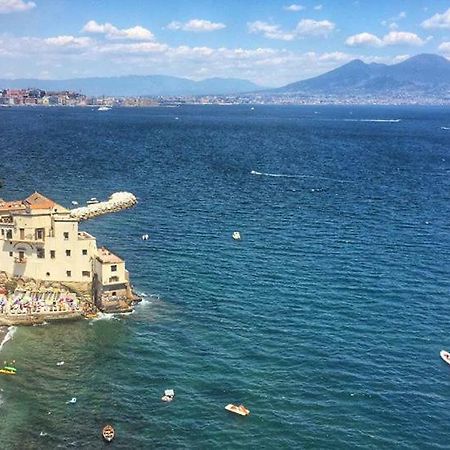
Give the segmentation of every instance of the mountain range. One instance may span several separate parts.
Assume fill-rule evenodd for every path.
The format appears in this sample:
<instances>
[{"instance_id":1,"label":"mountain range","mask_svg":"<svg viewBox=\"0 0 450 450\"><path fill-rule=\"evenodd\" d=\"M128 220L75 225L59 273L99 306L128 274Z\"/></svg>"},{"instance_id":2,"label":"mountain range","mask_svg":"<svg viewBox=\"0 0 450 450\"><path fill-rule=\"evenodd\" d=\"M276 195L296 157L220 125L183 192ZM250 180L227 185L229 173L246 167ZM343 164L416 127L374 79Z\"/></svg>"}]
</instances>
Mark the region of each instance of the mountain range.
<instances>
[{"instance_id":1,"label":"mountain range","mask_svg":"<svg viewBox=\"0 0 450 450\"><path fill-rule=\"evenodd\" d=\"M266 89L247 80L234 78L211 78L199 81L163 75L84 78L61 80L19 79L13 80L0 79L0 88L38 88L49 91L61 91L68 90L94 96L183 96L244 94L250 97L256 94L264 96L296 96L315 97L334 96L338 98L351 97L360 98L374 96L384 97L397 96L415 98L450 99L450 61L441 56L430 54L419 54L399 63L390 65L375 63L368 64L358 59L319 76L289 84L280 88Z\"/></svg>"},{"instance_id":2,"label":"mountain range","mask_svg":"<svg viewBox=\"0 0 450 450\"><path fill-rule=\"evenodd\" d=\"M443 95L450 96L450 61L443 57L432 54L421 54L396 64L390 65L374 63L367 64L358 59L352 61L340 67L319 76L289 84L280 88L265 91L266 93L288 95L296 94L313 95L335 95L339 96L360 95L374 95L405 94L430 96Z\"/></svg>"},{"instance_id":3,"label":"mountain range","mask_svg":"<svg viewBox=\"0 0 450 450\"><path fill-rule=\"evenodd\" d=\"M63 91L67 90L82 93L89 96L178 96L201 95L225 95L259 90L261 87L247 80L232 78L211 78L199 81L177 77L161 75L133 76L80 78L61 80L19 79L12 80L0 79L0 87L17 89L28 88L37 88L49 91Z\"/></svg>"}]
</instances>

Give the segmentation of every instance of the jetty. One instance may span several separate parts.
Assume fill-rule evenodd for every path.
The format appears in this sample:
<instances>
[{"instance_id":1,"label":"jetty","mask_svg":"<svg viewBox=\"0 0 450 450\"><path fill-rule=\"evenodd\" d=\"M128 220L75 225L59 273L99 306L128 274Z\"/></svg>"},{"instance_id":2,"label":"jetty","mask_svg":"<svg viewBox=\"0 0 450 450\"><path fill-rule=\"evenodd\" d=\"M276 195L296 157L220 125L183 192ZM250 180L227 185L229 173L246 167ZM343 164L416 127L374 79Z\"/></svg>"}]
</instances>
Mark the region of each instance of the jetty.
<instances>
[{"instance_id":1,"label":"jetty","mask_svg":"<svg viewBox=\"0 0 450 450\"><path fill-rule=\"evenodd\" d=\"M87 220L99 216L131 208L137 204L137 199L134 194L127 192L116 192L111 195L108 200L77 208L70 210L70 216L80 221Z\"/></svg>"}]
</instances>

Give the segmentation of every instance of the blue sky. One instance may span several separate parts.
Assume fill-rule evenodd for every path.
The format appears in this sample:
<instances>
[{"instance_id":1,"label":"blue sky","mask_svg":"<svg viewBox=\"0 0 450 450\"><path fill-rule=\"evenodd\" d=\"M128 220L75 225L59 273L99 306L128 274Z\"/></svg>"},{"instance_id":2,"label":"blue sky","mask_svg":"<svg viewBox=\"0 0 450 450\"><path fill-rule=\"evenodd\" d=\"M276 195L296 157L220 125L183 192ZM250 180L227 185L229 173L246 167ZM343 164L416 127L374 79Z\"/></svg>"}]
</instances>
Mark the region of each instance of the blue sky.
<instances>
[{"instance_id":1,"label":"blue sky","mask_svg":"<svg viewBox=\"0 0 450 450\"><path fill-rule=\"evenodd\" d=\"M9 0L0 0L0 78L63 78L136 74L165 74L197 79L217 76L245 78L267 86L275 86L317 75L357 58L370 62L396 63L418 53L437 53L450 59L450 0L306 0L290 1L268 0Z\"/></svg>"}]
</instances>

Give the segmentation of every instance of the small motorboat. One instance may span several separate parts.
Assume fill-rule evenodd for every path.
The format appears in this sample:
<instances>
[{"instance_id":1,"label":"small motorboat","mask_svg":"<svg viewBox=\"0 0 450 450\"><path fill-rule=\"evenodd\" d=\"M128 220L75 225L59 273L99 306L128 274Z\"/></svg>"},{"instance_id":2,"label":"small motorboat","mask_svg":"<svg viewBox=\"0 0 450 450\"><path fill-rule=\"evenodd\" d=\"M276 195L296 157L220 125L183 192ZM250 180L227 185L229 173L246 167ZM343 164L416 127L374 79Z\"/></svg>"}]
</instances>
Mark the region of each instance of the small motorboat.
<instances>
[{"instance_id":1,"label":"small motorboat","mask_svg":"<svg viewBox=\"0 0 450 450\"><path fill-rule=\"evenodd\" d=\"M229 404L225 406L225 409L231 412L244 416L248 416L250 413L250 411L242 405L237 406L233 404Z\"/></svg>"},{"instance_id":2,"label":"small motorboat","mask_svg":"<svg viewBox=\"0 0 450 450\"><path fill-rule=\"evenodd\" d=\"M241 240L241 236L239 231L234 231L232 235L232 238L235 240Z\"/></svg>"},{"instance_id":3,"label":"small motorboat","mask_svg":"<svg viewBox=\"0 0 450 450\"><path fill-rule=\"evenodd\" d=\"M173 401L175 394L173 389L166 389L163 396L162 396L161 400L165 402L169 402Z\"/></svg>"},{"instance_id":4,"label":"small motorboat","mask_svg":"<svg viewBox=\"0 0 450 450\"><path fill-rule=\"evenodd\" d=\"M103 106L102 106L98 108L98 111L102 112L103 111L107 111L111 110L111 107Z\"/></svg>"},{"instance_id":5,"label":"small motorboat","mask_svg":"<svg viewBox=\"0 0 450 450\"><path fill-rule=\"evenodd\" d=\"M16 375L17 370L15 367L11 366L6 366L6 365L0 369L0 374L9 375Z\"/></svg>"},{"instance_id":6,"label":"small motorboat","mask_svg":"<svg viewBox=\"0 0 450 450\"><path fill-rule=\"evenodd\" d=\"M107 442L111 442L115 437L115 432L114 428L110 425L107 425L103 427L102 431L102 435L103 439Z\"/></svg>"},{"instance_id":7,"label":"small motorboat","mask_svg":"<svg viewBox=\"0 0 450 450\"><path fill-rule=\"evenodd\" d=\"M99 203L100 202L96 199L98 198L93 197L95 198L92 198L85 203L88 205L90 205Z\"/></svg>"},{"instance_id":8,"label":"small motorboat","mask_svg":"<svg viewBox=\"0 0 450 450\"><path fill-rule=\"evenodd\" d=\"M143 240L148 240L149 239L149 235L147 234L143 234L141 238Z\"/></svg>"},{"instance_id":9,"label":"small motorboat","mask_svg":"<svg viewBox=\"0 0 450 450\"><path fill-rule=\"evenodd\" d=\"M441 350L440 352L440 356L442 359L444 361L449 364L450 364L450 353L444 350Z\"/></svg>"}]
</instances>

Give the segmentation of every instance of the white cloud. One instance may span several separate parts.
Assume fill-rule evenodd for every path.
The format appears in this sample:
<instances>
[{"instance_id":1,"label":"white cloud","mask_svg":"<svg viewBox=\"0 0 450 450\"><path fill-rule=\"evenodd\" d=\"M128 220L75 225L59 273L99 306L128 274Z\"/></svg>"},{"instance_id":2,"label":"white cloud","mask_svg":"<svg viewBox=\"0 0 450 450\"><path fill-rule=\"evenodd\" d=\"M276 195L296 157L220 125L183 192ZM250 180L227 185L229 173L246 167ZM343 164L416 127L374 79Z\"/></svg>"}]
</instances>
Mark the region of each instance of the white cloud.
<instances>
[{"instance_id":1,"label":"white cloud","mask_svg":"<svg viewBox=\"0 0 450 450\"><path fill-rule=\"evenodd\" d=\"M426 29L438 28L449 29L450 29L450 7L449 9L443 13L441 14L438 13L429 18L422 22L421 26Z\"/></svg>"},{"instance_id":2,"label":"white cloud","mask_svg":"<svg viewBox=\"0 0 450 450\"><path fill-rule=\"evenodd\" d=\"M380 38L373 34L365 32L347 37L345 42L347 46L354 47L361 47L365 46L374 47L380 47L398 45L404 45L421 46L426 42L415 33L398 31L390 31L390 32L381 38Z\"/></svg>"},{"instance_id":3,"label":"white cloud","mask_svg":"<svg viewBox=\"0 0 450 450\"><path fill-rule=\"evenodd\" d=\"M318 11L322 10L323 6L322 4L319 4L315 6L314 7L313 9Z\"/></svg>"},{"instance_id":4,"label":"white cloud","mask_svg":"<svg viewBox=\"0 0 450 450\"><path fill-rule=\"evenodd\" d=\"M167 25L167 28L171 30L177 30L199 32L209 32L219 30L226 28L225 24L218 22L212 22L208 20L198 19L193 19L183 23L184 22L173 21Z\"/></svg>"},{"instance_id":5,"label":"white cloud","mask_svg":"<svg viewBox=\"0 0 450 450\"><path fill-rule=\"evenodd\" d=\"M409 32L396 31L392 31L383 37L383 41L384 45L388 46L393 45L407 45L420 46L426 42L417 35L417 34Z\"/></svg>"},{"instance_id":6,"label":"white cloud","mask_svg":"<svg viewBox=\"0 0 450 450\"><path fill-rule=\"evenodd\" d=\"M289 41L294 40L292 39L308 36L320 36L325 37L334 30L335 24L327 20L318 21L310 19L301 19L293 31L285 31L281 29L279 25L274 24L270 24L266 22L260 21L251 22L247 23L248 31L255 34L261 34L270 39Z\"/></svg>"},{"instance_id":7,"label":"white cloud","mask_svg":"<svg viewBox=\"0 0 450 450\"><path fill-rule=\"evenodd\" d=\"M448 58L450 58L450 41L446 41L448 42L443 42L439 45L438 50Z\"/></svg>"},{"instance_id":8,"label":"white cloud","mask_svg":"<svg viewBox=\"0 0 450 450\"><path fill-rule=\"evenodd\" d=\"M348 37L345 42L347 46L355 47L366 46L381 47L383 44L382 40L375 35L367 32L364 32Z\"/></svg>"},{"instance_id":9,"label":"white cloud","mask_svg":"<svg viewBox=\"0 0 450 450\"><path fill-rule=\"evenodd\" d=\"M16 12L21 12L29 10L35 8L36 4L32 1L16 0L0 0L0 14L4 14Z\"/></svg>"},{"instance_id":10,"label":"white cloud","mask_svg":"<svg viewBox=\"0 0 450 450\"><path fill-rule=\"evenodd\" d=\"M300 36L326 36L336 28L334 23L327 20L318 21L311 19L302 19L297 25L296 30L296 34Z\"/></svg>"},{"instance_id":11,"label":"white cloud","mask_svg":"<svg viewBox=\"0 0 450 450\"><path fill-rule=\"evenodd\" d=\"M297 4L293 4L286 6L283 8L284 10L294 12L298 12L305 9L305 7L301 5Z\"/></svg>"},{"instance_id":12,"label":"white cloud","mask_svg":"<svg viewBox=\"0 0 450 450\"><path fill-rule=\"evenodd\" d=\"M102 34L108 39L120 39L143 40L141 41L149 40L153 40L154 36L151 31L145 28L140 26L136 26L131 28L124 29L120 29L110 23L99 24L94 20L89 20L81 30L86 33L98 34Z\"/></svg>"},{"instance_id":13,"label":"white cloud","mask_svg":"<svg viewBox=\"0 0 450 450\"><path fill-rule=\"evenodd\" d=\"M272 25L262 21L256 21L254 22L247 23L248 29L249 32L255 34L262 34L266 37L270 39L289 41L293 40L295 38L295 34L291 32L285 32L277 25Z\"/></svg>"},{"instance_id":14,"label":"white cloud","mask_svg":"<svg viewBox=\"0 0 450 450\"><path fill-rule=\"evenodd\" d=\"M92 40L87 37L76 37L68 35L62 35L60 36L52 37L44 39L44 42L50 45L57 47L65 47L69 46L82 47L86 47L92 44Z\"/></svg>"}]
</instances>

